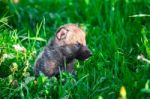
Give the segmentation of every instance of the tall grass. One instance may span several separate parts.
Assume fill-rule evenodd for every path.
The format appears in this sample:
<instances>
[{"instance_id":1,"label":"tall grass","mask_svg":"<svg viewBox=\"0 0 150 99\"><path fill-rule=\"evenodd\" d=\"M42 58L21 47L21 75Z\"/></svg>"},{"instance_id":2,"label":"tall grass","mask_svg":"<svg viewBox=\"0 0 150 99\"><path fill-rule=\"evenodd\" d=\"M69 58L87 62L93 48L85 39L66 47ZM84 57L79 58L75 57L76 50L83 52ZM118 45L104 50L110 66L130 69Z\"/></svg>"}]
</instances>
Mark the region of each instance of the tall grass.
<instances>
[{"instance_id":1,"label":"tall grass","mask_svg":"<svg viewBox=\"0 0 150 99\"><path fill-rule=\"evenodd\" d=\"M131 1L125 0L94 0L96 1L88 0L77 1L71 0L58 0L54 1L48 0L38 0L34 1L30 0L23 1L21 0L16 4L12 1L0 1L0 11L2 12L0 16L0 91L0 97L3 98L64 98L82 98L86 99L101 98L107 99L112 98L116 99L117 98L126 92L126 97L130 99L137 98L150 98L150 66L147 62L137 59L137 56L142 54L148 59L150 59L150 43L149 39L150 29L150 4L149 0L135 0ZM74 67L77 72L77 77L74 77L70 74L62 71L60 79L53 77L49 79L43 75L35 79L33 72L33 68L34 62L38 54L47 43L47 41L53 37L56 30L59 26L68 23L80 23L87 32L87 41L88 47L92 50L93 56L88 60L83 62L79 60ZM121 90L125 87L125 89Z\"/></svg>"}]
</instances>

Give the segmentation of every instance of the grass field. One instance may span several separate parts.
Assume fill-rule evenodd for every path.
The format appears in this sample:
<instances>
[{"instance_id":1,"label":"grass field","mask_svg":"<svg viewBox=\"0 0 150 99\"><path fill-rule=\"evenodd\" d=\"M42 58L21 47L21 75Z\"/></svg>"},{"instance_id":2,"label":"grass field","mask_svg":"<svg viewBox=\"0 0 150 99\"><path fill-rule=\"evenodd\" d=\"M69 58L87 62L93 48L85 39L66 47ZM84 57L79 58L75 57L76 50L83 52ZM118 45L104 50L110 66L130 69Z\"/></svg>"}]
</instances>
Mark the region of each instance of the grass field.
<instances>
[{"instance_id":1,"label":"grass field","mask_svg":"<svg viewBox=\"0 0 150 99\"><path fill-rule=\"evenodd\" d=\"M0 0L0 98L17 98L28 99L37 98L55 99L59 98L64 99L112 99L116 99L120 97L120 99L150 99L150 63L148 59L150 59L150 0L79 0L78 2L74 0L19 0L16 2L12 2L17 0ZM66 72L62 73L59 80L54 77L49 79L43 75L42 75L35 80L33 72L33 64L38 54L47 43L48 40L53 38L55 32L60 25L66 24L67 23L79 23L87 33L87 41L88 47L93 51L93 56L86 61L78 61L75 66L75 70L77 71L77 77L74 77L70 74Z\"/></svg>"}]
</instances>

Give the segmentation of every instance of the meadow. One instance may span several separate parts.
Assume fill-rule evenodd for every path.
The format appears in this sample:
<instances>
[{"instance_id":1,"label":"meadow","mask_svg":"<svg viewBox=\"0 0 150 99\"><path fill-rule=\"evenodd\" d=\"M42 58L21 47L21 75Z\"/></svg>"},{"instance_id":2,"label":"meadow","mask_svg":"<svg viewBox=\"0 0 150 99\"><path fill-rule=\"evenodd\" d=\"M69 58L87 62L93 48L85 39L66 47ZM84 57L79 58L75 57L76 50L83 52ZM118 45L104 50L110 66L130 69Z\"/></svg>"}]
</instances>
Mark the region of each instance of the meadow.
<instances>
[{"instance_id":1,"label":"meadow","mask_svg":"<svg viewBox=\"0 0 150 99\"><path fill-rule=\"evenodd\" d=\"M34 98L41 99L87 99L137 99L150 99L150 24L150 0L75 0L0 0L0 98L15 98L30 99ZM39 77L35 79L33 71L34 66L34 62L37 56L47 43L50 40L54 37L54 34L59 26L69 23L75 23L80 24L87 34L86 38L88 47L92 50L93 56L86 61L78 61L75 65L75 69L77 72L76 78L67 72L62 72L59 80L55 77L49 78L41 74Z\"/></svg>"}]
</instances>

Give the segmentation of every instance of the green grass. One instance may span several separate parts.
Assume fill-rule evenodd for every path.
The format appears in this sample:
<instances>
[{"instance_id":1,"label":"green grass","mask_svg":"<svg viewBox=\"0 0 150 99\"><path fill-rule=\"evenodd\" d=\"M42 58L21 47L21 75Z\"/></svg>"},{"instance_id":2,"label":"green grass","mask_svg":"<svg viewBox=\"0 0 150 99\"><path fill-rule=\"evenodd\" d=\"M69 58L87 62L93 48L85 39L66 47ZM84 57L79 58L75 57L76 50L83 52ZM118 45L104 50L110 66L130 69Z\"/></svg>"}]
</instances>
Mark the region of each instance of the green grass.
<instances>
[{"instance_id":1,"label":"green grass","mask_svg":"<svg viewBox=\"0 0 150 99\"><path fill-rule=\"evenodd\" d=\"M69 99L67 98L96 99L102 97L105 99L115 99L119 97L120 87L125 86L128 99L141 99L150 98L150 67L149 63L137 59L137 55L143 54L148 59L150 59L150 0L132 0L134 1L126 0L80 0L77 2L73 0L35 0L37 1L29 0L22 0L17 4L13 4L12 1L2 0L0 3L0 74L0 98L31 98L62 98ZM33 72L33 68L34 62L38 54L43 48L47 44L48 40L53 38L55 32L60 25L66 24L67 23L80 23L87 32L87 44L94 54L88 61L78 61L75 66L78 76L74 77L70 74L65 72L61 73L60 80L53 77L49 79L43 75L42 75L35 80ZM14 46L18 44L25 49L22 51L16 51ZM145 14L142 17L141 14Z\"/></svg>"}]
</instances>

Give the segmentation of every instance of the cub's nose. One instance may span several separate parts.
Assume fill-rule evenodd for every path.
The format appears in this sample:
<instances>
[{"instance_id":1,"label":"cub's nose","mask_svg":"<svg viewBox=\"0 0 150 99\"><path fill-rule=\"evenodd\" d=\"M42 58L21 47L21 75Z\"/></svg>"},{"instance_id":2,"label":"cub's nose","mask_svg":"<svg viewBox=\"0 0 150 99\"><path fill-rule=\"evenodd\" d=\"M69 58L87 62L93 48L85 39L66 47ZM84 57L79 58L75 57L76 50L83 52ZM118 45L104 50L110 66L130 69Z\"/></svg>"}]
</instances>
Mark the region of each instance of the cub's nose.
<instances>
[{"instance_id":1,"label":"cub's nose","mask_svg":"<svg viewBox=\"0 0 150 99\"><path fill-rule=\"evenodd\" d=\"M91 57L92 56L92 52L88 49L86 53L87 57Z\"/></svg>"},{"instance_id":2,"label":"cub's nose","mask_svg":"<svg viewBox=\"0 0 150 99\"><path fill-rule=\"evenodd\" d=\"M89 56L92 56L93 55L91 51L90 50Z\"/></svg>"}]
</instances>

